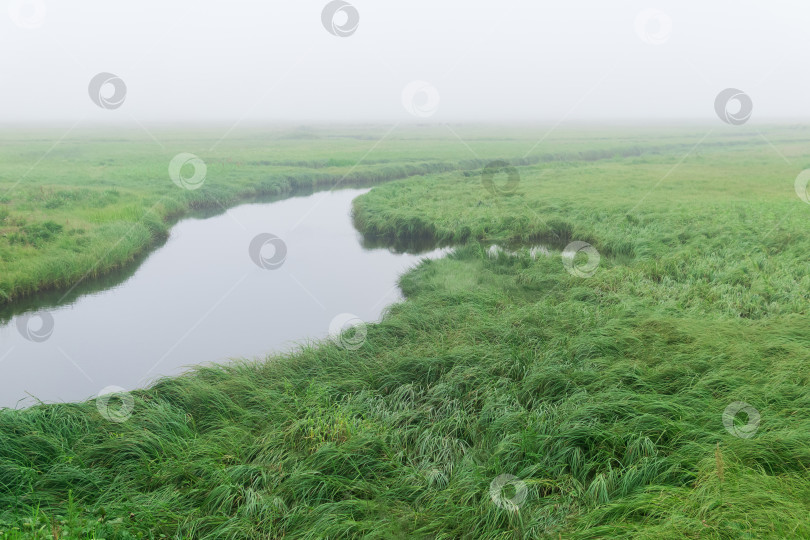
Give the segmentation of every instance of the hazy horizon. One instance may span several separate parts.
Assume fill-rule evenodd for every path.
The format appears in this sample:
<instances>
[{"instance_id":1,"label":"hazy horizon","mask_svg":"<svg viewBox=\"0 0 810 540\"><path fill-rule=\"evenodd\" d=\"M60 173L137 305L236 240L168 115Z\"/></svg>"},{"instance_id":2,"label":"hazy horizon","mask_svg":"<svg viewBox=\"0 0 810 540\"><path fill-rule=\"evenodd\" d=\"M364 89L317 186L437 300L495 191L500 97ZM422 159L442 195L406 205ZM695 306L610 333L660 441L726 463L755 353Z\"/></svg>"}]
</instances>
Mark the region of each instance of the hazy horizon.
<instances>
[{"instance_id":1,"label":"hazy horizon","mask_svg":"<svg viewBox=\"0 0 810 540\"><path fill-rule=\"evenodd\" d=\"M627 1L608 5L592 0L556 5L476 2L433 4L424 0L378 4L358 0L334 14L332 30L328 26L327 0L262 5L241 0L226 5L185 0L167 4L149 0L130 5L84 0L69 5L39 0L11 0L0 24L0 43L6 52L0 63L6 75L0 102L0 123L5 125L190 124L311 124L426 123L519 124L712 123L720 126L715 109L716 95L728 88L740 89L754 102L750 124L793 123L810 118L810 103L804 96L810 77L797 67L807 43L805 27L810 20L810 4L794 1L717 3ZM114 104L94 104L89 87L100 72L117 76L127 89ZM110 86L100 96L109 97Z\"/></svg>"}]
</instances>

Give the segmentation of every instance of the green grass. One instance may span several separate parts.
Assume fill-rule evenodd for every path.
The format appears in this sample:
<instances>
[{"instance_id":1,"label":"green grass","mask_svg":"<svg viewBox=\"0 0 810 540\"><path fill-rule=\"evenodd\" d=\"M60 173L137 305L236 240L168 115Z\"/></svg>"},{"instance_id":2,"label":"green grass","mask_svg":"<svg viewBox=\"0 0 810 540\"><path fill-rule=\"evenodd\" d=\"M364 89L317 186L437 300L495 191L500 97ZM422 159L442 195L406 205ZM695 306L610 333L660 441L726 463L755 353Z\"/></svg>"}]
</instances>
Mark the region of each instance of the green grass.
<instances>
[{"instance_id":1,"label":"green grass","mask_svg":"<svg viewBox=\"0 0 810 540\"><path fill-rule=\"evenodd\" d=\"M387 243L407 245L414 238L458 246L451 256L421 264L400 279L407 301L392 306L356 352L326 342L261 362L206 367L134 393L134 416L122 424L106 421L92 402L0 411L0 527L6 538L399 538L810 538L810 417L807 260L809 207L794 195L793 180L810 162L807 129L784 126L763 131L785 159L753 130L719 130L690 152L707 128L584 130L556 134L525 155L546 130L528 128L454 128L470 147L439 128L407 129L381 142L355 170L351 164L376 143L374 137L337 137L335 132L303 129L278 135L250 133L203 157L211 164L220 155L260 163L210 176L205 188L162 208L130 245L142 249L176 217L198 206L234 203L292 175L308 185L327 169L326 183L349 171L374 184L426 163L426 174L382 184L355 201L355 222L362 231ZM25 213L28 244L9 243L7 250L26 249L19 263L35 268L69 246L67 220L79 222L101 249L172 188L158 158L145 159L145 142L124 141L71 146L10 195L8 220ZM526 158L515 193L491 193L481 182L481 162ZM559 252L572 240L589 241L602 256L594 276L582 279L565 271ZM734 437L723 426L723 410L736 400L752 404L762 417L752 438ZM515 513L499 507L489 495L491 481L506 473L525 482L525 499ZM72 179L102 157L117 163L104 184ZM491 243L507 244L517 255L488 255ZM547 244L551 255L531 257L526 247ZM125 264L125 249L109 260ZM47 220L63 227L51 232Z\"/></svg>"},{"instance_id":2,"label":"green grass","mask_svg":"<svg viewBox=\"0 0 810 540\"><path fill-rule=\"evenodd\" d=\"M164 240L172 223L194 211L223 210L239 201L287 195L294 192L328 189L335 185L362 185L433 172L480 167L481 163L465 158L446 159L447 151L437 156L402 153L395 159L378 156L358 162L375 141L331 137L317 148L319 158L297 161L295 157L310 154L312 140L287 139L289 133L256 133L249 144L237 137L218 144L212 130L204 140L174 140L169 132L164 148L127 131L124 139L90 139L92 132L62 141L52 150L50 139L14 140L2 147L3 170L0 174L0 303L14 301L38 291L73 285L80 280L97 277L125 267ZM168 164L176 153L191 150L199 152L209 168L203 190L187 191L175 186L168 177Z\"/></svg>"}]
</instances>

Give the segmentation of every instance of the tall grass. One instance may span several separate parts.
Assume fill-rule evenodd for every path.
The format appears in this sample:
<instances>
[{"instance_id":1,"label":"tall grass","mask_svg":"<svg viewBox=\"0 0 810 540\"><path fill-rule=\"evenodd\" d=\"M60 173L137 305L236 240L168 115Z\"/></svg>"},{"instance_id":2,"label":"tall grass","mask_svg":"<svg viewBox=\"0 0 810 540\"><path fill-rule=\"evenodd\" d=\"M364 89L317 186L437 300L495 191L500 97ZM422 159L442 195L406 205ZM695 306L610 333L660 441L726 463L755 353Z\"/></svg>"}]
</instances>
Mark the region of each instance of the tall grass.
<instances>
[{"instance_id":1,"label":"tall grass","mask_svg":"<svg viewBox=\"0 0 810 540\"><path fill-rule=\"evenodd\" d=\"M656 186L681 155L531 165L520 169L521 183L515 194L496 196L484 190L477 175L441 172L380 185L354 203L359 228L400 242L415 234L458 244L448 258L423 262L400 279L407 301L392 306L380 324L369 325L366 343L354 352L328 341L264 360L201 368L136 392L134 416L122 424L106 421L92 402L0 411L0 526L7 538L285 538L810 538L810 414L807 280L803 255L810 250L805 224L808 208L791 193L795 172L765 145L719 145L688 159ZM603 256L594 277L580 278L566 272L558 252L570 239L590 241ZM762 414L758 432L751 438L734 437L723 425L723 411L734 401L748 402ZM497 504L489 492L494 478L512 474L525 484L525 496L516 512ZM490 242L533 242L549 241L552 256L488 256ZM810 161L798 146L783 150L792 162Z\"/></svg>"}]
</instances>

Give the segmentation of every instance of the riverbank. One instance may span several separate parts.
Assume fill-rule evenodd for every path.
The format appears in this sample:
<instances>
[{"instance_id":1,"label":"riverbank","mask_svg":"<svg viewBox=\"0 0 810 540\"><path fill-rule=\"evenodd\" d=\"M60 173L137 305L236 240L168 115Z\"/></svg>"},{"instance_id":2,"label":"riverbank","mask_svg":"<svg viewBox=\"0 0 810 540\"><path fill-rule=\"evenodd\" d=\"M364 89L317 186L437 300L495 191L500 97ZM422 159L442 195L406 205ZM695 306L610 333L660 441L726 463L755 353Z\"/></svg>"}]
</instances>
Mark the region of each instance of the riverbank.
<instances>
[{"instance_id":1,"label":"riverbank","mask_svg":"<svg viewBox=\"0 0 810 540\"><path fill-rule=\"evenodd\" d=\"M143 262L136 271L104 289L51 305L46 302L28 305L28 311L0 324L0 407L22 408L41 403L84 401L96 397L102 388L112 385L129 390L147 387L159 377L181 375L191 366L225 362L230 358L263 358L271 351L285 352L303 342L327 337L334 325L346 320L378 321L388 305L402 299L396 286L399 276L425 257L439 257L442 253L434 251L415 255L362 247L350 217L352 200L367 190L350 188L294 196L272 202L237 205L224 214L186 219L173 226L170 239ZM278 268L265 270L250 257L248 247L256 236L270 232L278 235L287 251ZM34 312L47 313L52 331L44 340L34 342L18 327L37 328L37 318L27 319Z\"/></svg>"},{"instance_id":2,"label":"riverbank","mask_svg":"<svg viewBox=\"0 0 810 540\"><path fill-rule=\"evenodd\" d=\"M185 130L163 130L152 133L95 128L84 129L0 131L2 170L0 177L0 304L8 304L40 291L67 290L84 282L127 269L164 241L172 224L196 211L222 211L236 204L339 186L367 186L413 176L462 170L475 179L483 166L502 160L516 166L538 163L580 163L686 152L701 127L680 127L667 134L652 128L621 129L593 128L561 133L538 144L543 127L464 126L408 127L350 126L323 128L300 126L240 130L225 137L213 127ZM173 158L182 152L197 155L206 166L202 189L186 189L172 182L168 169ZM725 135L704 144L731 148L763 142L754 136ZM794 144L804 135L801 130L780 128L779 135ZM181 174L191 176L195 172L188 164Z\"/></svg>"},{"instance_id":3,"label":"riverbank","mask_svg":"<svg viewBox=\"0 0 810 540\"><path fill-rule=\"evenodd\" d=\"M27 152L21 156L13 144L5 148L7 174L0 181L0 304L18 301L36 292L64 289L128 268L165 241L174 222L197 212L221 212L239 203L266 200L338 187L366 186L417 175L480 168L486 161L466 159L445 160L429 157L425 160L397 150L392 157L353 161L357 146L369 146L368 140L327 140L321 144L284 132L256 137L267 144L238 150L238 157L220 157L234 146L233 140L222 144L220 150L204 153L205 172L201 187L173 184L168 171L173 156L127 131L128 138L110 141L84 135L60 142L58 150L43 151L42 161L25 170L37 144L25 140ZM205 148L217 141L213 138L186 142L177 148ZM310 147L322 158L297 161L289 158ZM536 162L538 158L509 158L516 166ZM284 160L278 159L279 150L278 145L291 153ZM195 174L189 165L182 175Z\"/></svg>"},{"instance_id":4,"label":"riverbank","mask_svg":"<svg viewBox=\"0 0 810 540\"><path fill-rule=\"evenodd\" d=\"M669 538L810 537L810 396L807 373L808 286L804 263L810 244L805 231L808 206L794 194L794 178L810 161L802 130L767 132L785 160L755 134L742 145L738 134L709 136L704 147L682 150L589 160L544 161L517 169L518 182L450 171L385 183L355 201L355 223L363 232L403 243L412 235L461 244L450 257L423 263L400 280L407 301L392 307L381 323L369 326L362 346L354 350L330 341L260 362L207 367L133 393L133 414L124 422L109 422L92 402L0 411L0 527L10 537L51 535L56 527L66 536L121 538L172 536L221 538L340 537ZM469 150L456 141L441 151L422 141L409 152L483 153L490 142L470 136ZM548 255L513 246L544 239L551 248ZM548 142L589 151L587 136ZM657 141L648 133L634 137L656 148L673 142L665 133ZM592 246L566 258L560 252L579 240ZM615 147L618 141L601 133L592 148ZM509 244L516 254L489 252L489 243Z\"/></svg>"}]
</instances>

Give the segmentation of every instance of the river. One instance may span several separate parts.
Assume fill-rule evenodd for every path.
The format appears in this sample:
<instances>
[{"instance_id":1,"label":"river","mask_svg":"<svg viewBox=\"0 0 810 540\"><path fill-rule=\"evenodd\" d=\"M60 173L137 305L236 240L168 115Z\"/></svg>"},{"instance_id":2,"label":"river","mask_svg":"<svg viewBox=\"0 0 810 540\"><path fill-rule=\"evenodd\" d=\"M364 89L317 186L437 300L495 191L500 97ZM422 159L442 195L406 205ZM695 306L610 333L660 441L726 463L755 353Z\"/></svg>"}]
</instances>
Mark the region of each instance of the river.
<instances>
[{"instance_id":1,"label":"river","mask_svg":"<svg viewBox=\"0 0 810 540\"><path fill-rule=\"evenodd\" d=\"M10 316L0 329L0 407L20 408L41 402L79 401L96 396L103 388L116 387L129 390L145 386L159 377L180 374L191 365L224 362L234 358L263 358L270 353L286 351L307 340L322 339L347 320L378 321L385 307L401 299L396 279L423 257L440 257L442 249L420 254L404 254L365 246L350 219L351 200L368 190L346 189L284 199L276 202L239 205L215 217L183 219L172 228L169 240L143 260L127 277L109 287L71 296L60 303L26 300L27 311Z\"/></svg>"}]
</instances>

